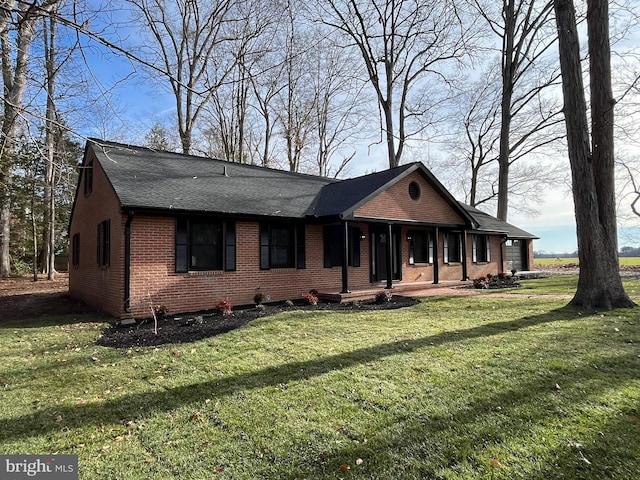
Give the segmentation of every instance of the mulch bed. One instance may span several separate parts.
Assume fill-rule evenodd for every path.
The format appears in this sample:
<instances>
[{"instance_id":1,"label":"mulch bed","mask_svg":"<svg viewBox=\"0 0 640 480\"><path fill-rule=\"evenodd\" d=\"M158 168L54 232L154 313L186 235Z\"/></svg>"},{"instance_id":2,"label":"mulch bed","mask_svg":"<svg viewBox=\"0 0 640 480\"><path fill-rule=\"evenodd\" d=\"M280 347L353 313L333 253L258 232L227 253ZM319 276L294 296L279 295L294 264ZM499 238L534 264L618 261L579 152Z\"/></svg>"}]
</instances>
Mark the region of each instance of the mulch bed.
<instances>
[{"instance_id":1,"label":"mulch bed","mask_svg":"<svg viewBox=\"0 0 640 480\"><path fill-rule=\"evenodd\" d=\"M283 303L264 305L263 309L252 307L234 310L231 315L222 315L217 312L202 312L172 316L158 321L157 335L154 331L155 327L153 319L145 319L131 326L123 326L115 325L108 327L96 341L97 345L115 348L128 348L144 346L155 346L167 344L189 343L224 333L243 326L256 319L261 318L283 312L303 309L307 311L329 310L334 311L357 311L404 308L420 302L412 297L393 296L390 302L378 303L371 301L365 301L345 303L327 303L321 302L316 305L297 305L289 306Z\"/></svg>"}]
</instances>

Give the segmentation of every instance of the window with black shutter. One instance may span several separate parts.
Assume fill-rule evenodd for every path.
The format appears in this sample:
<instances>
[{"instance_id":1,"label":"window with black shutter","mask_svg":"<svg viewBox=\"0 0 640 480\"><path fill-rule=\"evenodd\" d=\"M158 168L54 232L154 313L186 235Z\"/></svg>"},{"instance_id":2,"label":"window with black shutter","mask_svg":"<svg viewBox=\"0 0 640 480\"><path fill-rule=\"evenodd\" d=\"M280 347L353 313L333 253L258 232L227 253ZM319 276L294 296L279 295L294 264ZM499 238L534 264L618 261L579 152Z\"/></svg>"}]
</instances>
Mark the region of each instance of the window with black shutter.
<instances>
[{"instance_id":1,"label":"window with black shutter","mask_svg":"<svg viewBox=\"0 0 640 480\"><path fill-rule=\"evenodd\" d=\"M110 220L105 220L98 224L97 233L97 262L98 266L103 267L109 266L110 260Z\"/></svg>"},{"instance_id":2,"label":"window with black shutter","mask_svg":"<svg viewBox=\"0 0 640 480\"><path fill-rule=\"evenodd\" d=\"M72 266L78 268L80 263L80 233L75 233L72 238Z\"/></svg>"},{"instance_id":3,"label":"window with black shutter","mask_svg":"<svg viewBox=\"0 0 640 480\"><path fill-rule=\"evenodd\" d=\"M264 270L274 268L296 268L301 269L306 267L305 225L301 224L269 223L262 223L260 226L260 268Z\"/></svg>"},{"instance_id":4,"label":"window with black shutter","mask_svg":"<svg viewBox=\"0 0 640 480\"><path fill-rule=\"evenodd\" d=\"M433 240L429 232L421 230L417 230L408 232L409 240L409 264L418 264L423 263L433 264Z\"/></svg>"},{"instance_id":5,"label":"window with black shutter","mask_svg":"<svg viewBox=\"0 0 640 480\"><path fill-rule=\"evenodd\" d=\"M175 268L176 272L220 270L232 271L236 269L236 245L235 224L230 221L222 221L217 219L197 218L185 218L176 219L175 248Z\"/></svg>"}]
</instances>

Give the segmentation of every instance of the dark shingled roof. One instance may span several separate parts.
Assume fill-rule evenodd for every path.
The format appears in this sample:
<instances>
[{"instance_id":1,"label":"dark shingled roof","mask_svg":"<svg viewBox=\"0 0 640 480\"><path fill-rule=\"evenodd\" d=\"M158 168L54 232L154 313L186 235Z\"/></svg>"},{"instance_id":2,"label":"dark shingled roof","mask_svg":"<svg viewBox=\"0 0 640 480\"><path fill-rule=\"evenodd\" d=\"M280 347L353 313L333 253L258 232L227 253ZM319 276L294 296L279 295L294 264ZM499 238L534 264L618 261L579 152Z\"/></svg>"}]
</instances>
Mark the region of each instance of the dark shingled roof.
<instances>
[{"instance_id":1,"label":"dark shingled roof","mask_svg":"<svg viewBox=\"0 0 640 480\"><path fill-rule=\"evenodd\" d=\"M519 239L537 239L540 238L515 226L488 214L474 207L472 207L461 202L459 203L473 218L479 226L478 231L497 232L505 233L508 238Z\"/></svg>"},{"instance_id":2,"label":"dark shingled roof","mask_svg":"<svg viewBox=\"0 0 640 480\"><path fill-rule=\"evenodd\" d=\"M298 218L305 216L322 187L332 182L331 179L201 157L173 153L91 139L88 143L105 171L119 199L123 209L148 209L252 215Z\"/></svg>"},{"instance_id":3,"label":"dark shingled roof","mask_svg":"<svg viewBox=\"0 0 640 480\"><path fill-rule=\"evenodd\" d=\"M208 158L154 150L149 148L127 145L90 138L87 145L95 154L113 187L123 210L135 209L165 211L210 213L291 218L318 217L337 217L348 218L359 207L384 190L414 171L419 171L461 215L478 224L478 230L505 233L511 238L539 238L514 226L493 217L477 209L456 201L422 163L413 163L371 174L344 180L331 179Z\"/></svg>"},{"instance_id":4,"label":"dark shingled roof","mask_svg":"<svg viewBox=\"0 0 640 480\"><path fill-rule=\"evenodd\" d=\"M362 176L335 182L325 186L320 192L310 214L320 217L325 216L341 215L346 213L350 213L363 203L387 187L393 182L397 181L410 171L415 170L415 164L410 164Z\"/></svg>"}]
</instances>

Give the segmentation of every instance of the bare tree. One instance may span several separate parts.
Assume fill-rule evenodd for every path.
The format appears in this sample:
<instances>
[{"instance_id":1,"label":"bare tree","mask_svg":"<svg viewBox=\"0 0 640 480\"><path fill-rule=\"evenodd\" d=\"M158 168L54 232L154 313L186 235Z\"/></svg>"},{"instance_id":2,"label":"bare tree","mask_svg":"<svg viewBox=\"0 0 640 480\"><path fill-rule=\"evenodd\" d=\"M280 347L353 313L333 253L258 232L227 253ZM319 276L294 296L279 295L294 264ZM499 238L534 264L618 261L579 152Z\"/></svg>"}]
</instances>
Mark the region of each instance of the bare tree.
<instances>
[{"instance_id":1,"label":"bare tree","mask_svg":"<svg viewBox=\"0 0 640 480\"><path fill-rule=\"evenodd\" d=\"M276 48L272 41L274 33L277 29L277 21L282 17L278 13L279 5L259 0L253 0L236 6L235 12L239 14L236 22L231 26L230 37L237 39L233 42L228 42L226 55L236 60L228 76L228 82L217 88L207 109L211 121L208 127L204 129L210 144L209 150L213 155L235 162L248 162L257 163L251 157L250 143L251 133L251 107L253 79L262 76L265 69L274 68L264 63L265 56Z\"/></svg>"},{"instance_id":2,"label":"bare tree","mask_svg":"<svg viewBox=\"0 0 640 480\"><path fill-rule=\"evenodd\" d=\"M345 36L347 43L355 47L361 56L366 77L375 93L382 116L380 127L387 147L389 166L394 167L400 164L406 140L424 128L416 121L430 111L432 106L431 99L438 97L446 90L447 78L452 72L452 67L468 55L470 46L475 40L474 26L463 22L464 15L456 3L450 0L327 0L322 2L319 18Z\"/></svg>"},{"instance_id":3,"label":"bare tree","mask_svg":"<svg viewBox=\"0 0 640 480\"><path fill-rule=\"evenodd\" d=\"M552 0L504 0L500 3L471 0L477 12L500 42L501 73L499 82L501 89L499 104L500 121L498 151L497 216L503 220L507 219L510 194L516 193L510 188L510 168L515 161L557 140L560 136L554 126L561 122L560 108L549 97L543 98L544 91L556 84L558 74L545 57L556 38L552 23Z\"/></svg>"},{"instance_id":4,"label":"bare tree","mask_svg":"<svg viewBox=\"0 0 640 480\"><path fill-rule=\"evenodd\" d=\"M232 22L230 13L235 3L230 0L128 0L143 16L147 27L154 43L146 54L149 63L156 66L156 71L163 71L167 73L164 77L169 83L175 99L178 129L184 154L189 154L192 146L192 137L196 122L206 104L211 98L217 87L225 81L233 61L227 57L218 55L218 51L229 38L226 31L227 23Z\"/></svg>"},{"instance_id":5,"label":"bare tree","mask_svg":"<svg viewBox=\"0 0 640 480\"><path fill-rule=\"evenodd\" d=\"M314 106L316 155L315 160L316 173L321 176L330 176L337 177L347 166L355 156L355 149L347 145L357 138L365 139L361 132L366 131L363 88L366 84L352 73L357 69L357 60L350 50L346 50L337 46L326 29L316 28L315 33L315 48L310 52L311 83L316 101ZM340 157L339 163L334 166L333 161L335 157Z\"/></svg>"},{"instance_id":6,"label":"bare tree","mask_svg":"<svg viewBox=\"0 0 640 480\"><path fill-rule=\"evenodd\" d=\"M12 160L16 144L16 137L20 120L23 100L28 81L29 50L34 39L36 25L56 4L58 0L28 3L8 0L0 3L0 62L2 70L3 92L2 102L3 106L0 147L0 278L8 277L11 271L10 260L10 231L11 219L10 196L12 169Z\"/></svg>"},{"instance_id":7,"label":"bare tree","mask_svg":"<svg viewBox=\"0 0 640 480\"><path fill-rule=\"evenodd\" d=\"M43 19L43 40L44 48L46 95L45 136L46 172L45 178L44 195L45 210L43 234L42 272L47 274L47 278L52 281L55 277L56 209L56 153L57 141L60 136L59 130L60 126L55 100L57 76L59 69L57 58L57 22L54 14Z\"/></svg>"},{"instance_id":8,"label":"bare tree","mask_svg":"<svg viewBox=\"0 0 640 480\"><path fill-rule=\"evenodd\" d=\"M286 18L281 27L285 33L282 46L284 54L282 75L280 79L283 85L276 97L277 106L276 117L283 137L285 141L285 149L289 170L295 172L299 171L303 157L304 149L309 147L313 126L313 114L316 102L315 92L307 86L311 79L309 72L309 65L306 54L313 46L314 40L302 23L302 17L294 0L289 0L285 13Z\"/></svg>"},{"instance_id":9,"label":"bare tree","mask_svg":"<svg viewBox=\"0 0 640 480\"><path fill-rule=\"evenodd\" d=\"M577 291L570 304L590 309L607 309L636 306L624 291L619 272L616 217L615 212L614 148L613 132L614 108L611 79L608 0L587 0L587 11L591 120L591 132L589 126L582 77L579 42L573 2L569 0L553 0L558 30L560 64L562 76L564 107L576 218L580 272Z\"/></svg>"}]
</instances>

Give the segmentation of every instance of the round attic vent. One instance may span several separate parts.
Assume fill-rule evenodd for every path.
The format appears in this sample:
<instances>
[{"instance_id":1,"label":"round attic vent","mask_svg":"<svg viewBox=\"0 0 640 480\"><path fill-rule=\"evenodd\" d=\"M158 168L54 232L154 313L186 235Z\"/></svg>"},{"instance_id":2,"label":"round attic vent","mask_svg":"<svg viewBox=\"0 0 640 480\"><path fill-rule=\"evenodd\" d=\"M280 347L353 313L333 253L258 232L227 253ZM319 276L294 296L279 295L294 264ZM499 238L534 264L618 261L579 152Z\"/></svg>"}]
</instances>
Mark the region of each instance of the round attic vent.
<instances>
[{"instance_id":1,"label":"round attic vent","mask_svg":"<svg viewBox=\"0 0 640 480\"><path fill-rule=\"evenodd\" d=\"M408 190L410 197L414 200L418 200L420 197L420 186L415 182L411 182L409 185Z\"/></svg>"}]
</instances>

